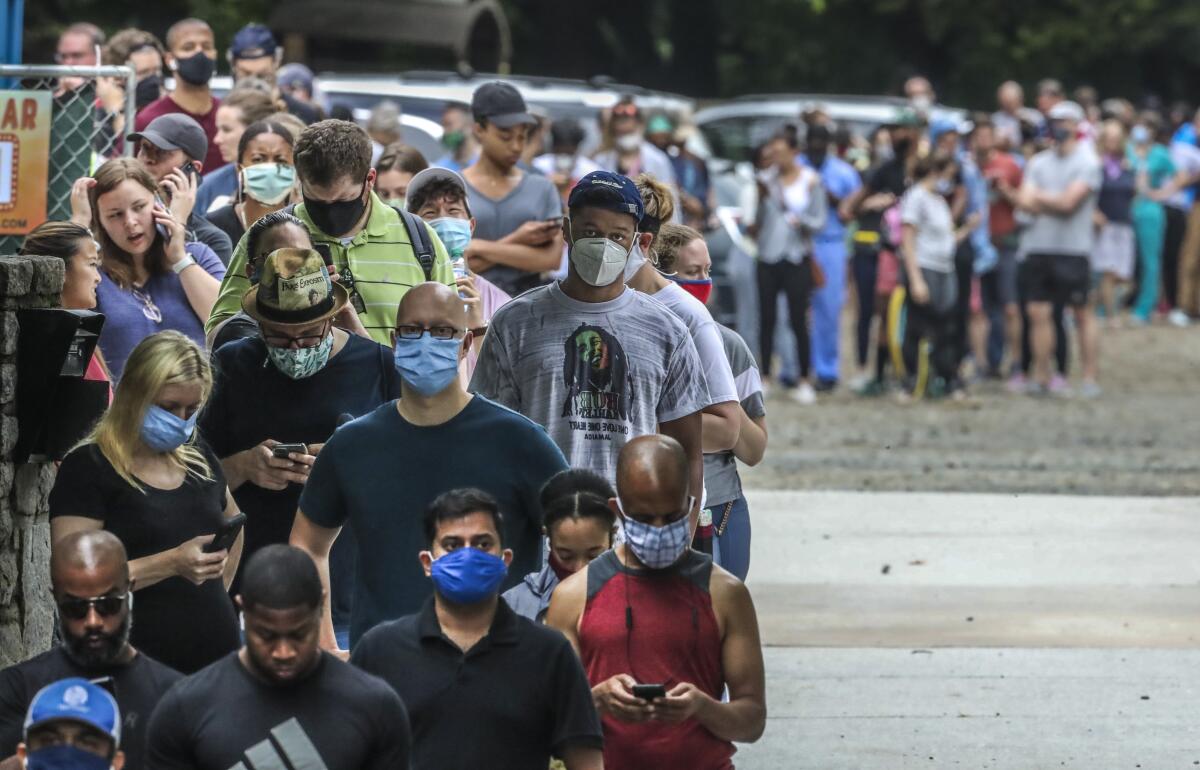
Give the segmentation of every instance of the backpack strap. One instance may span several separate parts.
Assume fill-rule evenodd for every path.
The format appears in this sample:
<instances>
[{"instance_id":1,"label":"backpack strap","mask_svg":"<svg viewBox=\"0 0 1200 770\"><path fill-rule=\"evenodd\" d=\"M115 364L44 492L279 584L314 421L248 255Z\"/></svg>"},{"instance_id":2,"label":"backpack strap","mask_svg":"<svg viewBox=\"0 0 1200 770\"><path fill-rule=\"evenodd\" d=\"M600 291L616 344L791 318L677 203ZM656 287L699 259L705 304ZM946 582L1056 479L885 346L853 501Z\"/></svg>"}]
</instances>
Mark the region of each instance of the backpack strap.
<instances>
[{"instance_id":1,"label":"backpack strap","mask_svg":"<svg viewBox=\"0 0 1200 770\"><path fill-rule=\"evenodd\" d=\"M423 271L426 281L432 280L432 276L434 261L434 249L423 220L411 213L393 206L406 228L416 257Z\"/></svg>"}]
</instances>

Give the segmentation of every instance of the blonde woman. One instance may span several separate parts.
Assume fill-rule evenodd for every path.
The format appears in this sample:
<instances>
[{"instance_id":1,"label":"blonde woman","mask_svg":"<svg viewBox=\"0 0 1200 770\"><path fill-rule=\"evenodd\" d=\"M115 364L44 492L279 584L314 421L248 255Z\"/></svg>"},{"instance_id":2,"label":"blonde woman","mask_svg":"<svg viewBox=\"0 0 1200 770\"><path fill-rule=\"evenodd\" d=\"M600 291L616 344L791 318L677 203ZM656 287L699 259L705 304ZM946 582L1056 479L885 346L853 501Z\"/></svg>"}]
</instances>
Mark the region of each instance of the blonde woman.
<instances>
[{"instance_id":1,"label":"blonde woman","mask_svg":"<svg viewBox=\"0 0 1200 770\"><path fill-rule=\"evenodd\" d=\"M184 673L192 673L239 647L237 618L226 590L236 571L242 547L241 534L228 551L203 552L223 521L238 514L216 457L195 433L197 415L211 391L212 375L206 354L184 335L169 330L146 338L133 349L111 406L88 439L64 458L49 500L52 543L73 532L104 528L120 538L128 553L131 580L136 597L130 641L137 649ZM108 587L96 586L97 596L103 596Z\"/></svg>"}]
</instances>

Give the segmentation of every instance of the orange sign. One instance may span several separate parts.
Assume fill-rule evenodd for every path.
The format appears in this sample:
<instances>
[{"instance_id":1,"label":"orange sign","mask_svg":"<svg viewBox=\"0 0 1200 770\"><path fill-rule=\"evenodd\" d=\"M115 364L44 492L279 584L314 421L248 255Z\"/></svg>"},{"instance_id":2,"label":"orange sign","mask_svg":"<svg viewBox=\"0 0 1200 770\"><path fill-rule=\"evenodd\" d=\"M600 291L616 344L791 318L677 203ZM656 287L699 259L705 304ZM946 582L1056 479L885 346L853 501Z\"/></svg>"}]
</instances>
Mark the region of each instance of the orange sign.
<instances>
[{"instance_id":1,"label":"orange sign","mask_svg":"<svg viewBox=\"0 0 1200 770\"><path fill-rule=\"evenodd\" d=\"M51 116L51 93L46 91L1 90L0 95L0 234L25 234L46 220Z\"/></svg>"}]
</instances>

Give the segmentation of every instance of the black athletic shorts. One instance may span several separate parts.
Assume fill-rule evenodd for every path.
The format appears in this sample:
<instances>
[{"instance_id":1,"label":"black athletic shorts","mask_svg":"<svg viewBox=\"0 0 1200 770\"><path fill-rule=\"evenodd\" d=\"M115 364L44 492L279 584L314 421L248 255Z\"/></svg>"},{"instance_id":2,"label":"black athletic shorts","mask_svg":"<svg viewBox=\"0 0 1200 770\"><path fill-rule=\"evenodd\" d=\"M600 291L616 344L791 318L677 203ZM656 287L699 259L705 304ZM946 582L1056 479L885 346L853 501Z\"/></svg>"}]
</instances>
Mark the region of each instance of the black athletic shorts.
<instances>
[{"instance_id":1,"label":"black athletic shorts","mask_svg":"<svg viewBox=\"0 0 1200 770\"><path fill-rule=\"evenodd\" d=\"M1022 268L1022 286L1024 299L1028 302L1049 302L1074 307L1087 305L1090 286L1090 261L1086 255L1076 255L1041 253L1028 253Z\"/></svg>"}]
</instances>

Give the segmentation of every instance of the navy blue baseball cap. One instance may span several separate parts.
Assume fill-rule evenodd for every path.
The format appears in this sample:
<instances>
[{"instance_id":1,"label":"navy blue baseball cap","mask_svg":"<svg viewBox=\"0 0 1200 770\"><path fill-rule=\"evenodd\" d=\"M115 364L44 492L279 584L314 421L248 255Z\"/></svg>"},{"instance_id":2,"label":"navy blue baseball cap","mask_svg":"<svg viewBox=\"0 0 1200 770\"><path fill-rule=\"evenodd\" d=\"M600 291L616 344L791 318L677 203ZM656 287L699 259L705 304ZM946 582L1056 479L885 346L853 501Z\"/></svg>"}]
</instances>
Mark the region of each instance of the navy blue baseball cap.
<instances>
[{"instance_id":1,"label":"navy blue baseball cap","mask_svg":"<svg viewBox=\"0 0 1200 770\"><path fill-rule=\"evenodd\" d=\"M114 743L114 748L120 744L121 720L119 709L113 696L96 684L81 678L68 678L53 683L41 689L34 697L29 707L24 724L24 733L27 738L30 731L44 724L64 720L74 721L93 728L110 737Z\"/></svg>"},{"instance_id":2,"label":"navy blue baseball cap","mask_svg":"<svg viewBox=\"0 0 1200 770\"><path fill-rule=\"evenodd\" d=\"M644 215L644 205L636 185L629 177L606 171L595 171L586 175L572 188L568 200L568 209L590 206L607 209L632 216L640 223Z\"/></svg>"},{"instance_id":3,"label":"navy blue baseball cap","mask_svg":"<svg viewBox=\"0 0 1200 770\"><path fill-rule=\"evenodd\" d=\"M274 36L268 27L260 24L248 24L238 31L232 39L229 50L231 59L255 59L275 55L278 46Z\"/></svg>"}]
</instances>

